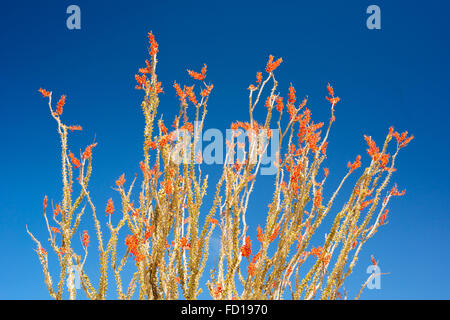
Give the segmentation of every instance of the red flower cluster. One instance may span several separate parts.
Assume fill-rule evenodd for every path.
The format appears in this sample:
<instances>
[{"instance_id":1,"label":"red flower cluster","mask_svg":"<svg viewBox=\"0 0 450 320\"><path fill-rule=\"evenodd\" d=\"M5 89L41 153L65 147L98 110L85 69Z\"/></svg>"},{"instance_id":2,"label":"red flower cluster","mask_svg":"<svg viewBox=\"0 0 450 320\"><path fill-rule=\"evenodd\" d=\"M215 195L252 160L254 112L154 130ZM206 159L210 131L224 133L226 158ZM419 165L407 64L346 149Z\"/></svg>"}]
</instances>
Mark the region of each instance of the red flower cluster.
<instances>
[{"instance_id":1,"label":"red flower cluster","mask_svg":"<svg viewBox=\"0 0 450 320\"><path fill-rule=\"evenodd\" d=\"M141 75L143 76L137 75L135 75L135 78L138 84L137 86L136 84L136 89L147 89L147 78L145 74Z\"/></svg>"},{"instance_id":2,"label":"red flower cluster","mask_svg":"<svg viewBox=\"0 0 450 320\"><path fill-rule=\"evenodd\" d=\"M397 184L395 184L392 189L390 193L391 196L403 196L405 194L406 190L404 190L401 192L399 192L397 188Z\"/></svg>"},{"instance_id":3,"label":"red flower cluster","mask_svg":"<svg viewBox=\"0 0 450 320\"><path fill-rule=\"evenodd\" d=\"M337 104L336 103L340 101L340 98L338 97L334 97L334 91L332 86L328 83L327 87L329 95L330 96L326 96L326 98L333 106Z\"/></svg>"},{"instance_id":4,"label":"red flower cluster","mask_svg":"<svg viewBox=\"0 0 450 320\"><path fill-rule=\"evenodd\" d=\"M68 155L71 161L75 168L75 169L81 167L81 163L70 151Z\"/></svg>"},{"instance_id":5,"label":"red flower cluster","mask_svg":"<svg viewBox=\"0 0 450 320\"><path fill-rule=\"evenodd\" d=\"M213 84L211 84L208 86L207 84L206 89L201 90L200 96L201 95L202 97L206 97L210 95L208 94L210 94L212 89L213 89Z\"/></svg>"},{"instance_id":6,"label":"red flower cluster","mask_svg":"<svg viewBox=\"0 0 450 320\"><path fill-rule=\"evenodd\" d=\"M288 103L293 104L295 103L296 99L296 94L295 96L296 91L291 82L289 89L289 95L288 93L289 100L288 98Z\"/></svg>"},{"instance_id":7,"label":"red flower cluster","mask_svg":"<svg viewBox=\"0 0 450 320\"><path fill-rule=\"evenodd\" d=\"M251 241L249 236L247 236L245 240L243 245L241 247L241 255L244 257L249 258L252 252L251 245Z\"/></svg>"},{"instance_id":8,"label":"red flower cluster","mask_svg":"<svg viewBox=\"0 0 450 320\"><path fill-rule=\"evenodd\" d=\"M152 57L157 54L159 50L158 48L158 44L155 40L155 38L151 30L148 34L149 41L150 45L150 56L152 56Z\"/></svg>"},{"instance_id":9,"label":"red flower cluster","mask_svg":"<svg viewBox=\"0 0 450 320\"><path fill-rule=\"evenodd\" d=\"M378 161L381 167L387 170L386 166L389 162L390 154L385 154L381 152L379 152L379 150L372 138L364 135L364 137L369 147L369 149L367 149L367 152L371 157L374 162Z\"/></svg>"},{"instance_id":10,"label":"red flower cluster","mask_svg":"<svg viewBox=\"0 0 450 320\"><path fill-rule=\"evenodd\" d=\"M364 139L365 139L369 147L369 149L367 149L367 152L371 157L374 161L376 161L378 160L380 155L379 150L375 143L370 136L368 136L364 135Z\"/></svg>"},{"instance_id":11,"label":"red flower cluster","mask_svg":"<svg viewBox=\"0 0 450 320\"><path fill-rule=\"evenodd\" d=\"M260 226L261 225L258 225L257 230L257 238L259 242L263 243L264 241L264 237L262 229Z\"/></svg>"},{"instance_id":12,"label":"red flower cluster","mask_svg":"<svg viewBox=\"0 0 450 320\"><path fill-rule=\"evenodd\" d=\"M378 266L376 265L378 264L373 255L371 255L371 261L374 266Z\"/></svg>"},{"instance_id":13,"label":"red flower cluster","mask_svg":"<svg viewBox=\"0 0 450 320\"><path fill-rule=\"evenodd\" d=\"M272 55L270 55L266 67L266 72L268 73L272 73L275 69L279 67L279 66L282 62L283 61L282 58L280 58L274 62L273 63L274 56Z\"/></svg>"},{"instance_id":14,"label":"red flower cluster","mask_svg":"<svg viewBox=\"0 0 450 320\"><path fill-rule=\"evenodd\" d=\"M52 93L48 91L47 91L44 89L40 88L38 91L44 96L42 97L50 97Z\"/></svg>"},{"instance_id":15,"label":"red flower cluster","mask_svg":"<svg viewBox=\"0 0 450 320\"><path fill-rule=\"evenodd\" d=\"M350 172L352 172L361 166L361 157L362 156L358 155L354 163L353 164L349 161L347 165L347 166L350 170Z\"/></svg>"},{"instance_id":16,"label":"red flower cluster","mask_svg":"<svg viewBox=\"0 0 450 320\"><path fill-rule=\"evenodd\" d=\"M279 234L280 227L278 225L274 230L272 234L269 237L269 242L271 242L275 241L275 240ZM257 238L259 242L263 243L264 241L264 236L262 228L258 225L257 230Z\"/></svg>"},{"instance_id":17,"label":"red flower cluster","mask_svg":"<svg viewBox=\"0 0 450 320\"><path fill-rule=\"evenodd\" d=\"M206 77L207 66L205 63L204 66L201 71L201 73L198 73L194 71L188 70L187 71L189 75L193 78L197 80L203 81Z\"/></svg>"},{"instance_id":18,"label":"red flower cluster","mask_svg":"<svg viewBox=\"0 0 450 320\"><path fill-rule=\"evenodd\" d=\"M54 217L58 216L59 213L62 213L61 209L60 204L56 204L55 207L55 209L53 211Z\"/></svg>"},{"instance_id":19,"label":"red flower cluster","mask_svg":"<svg viewBox=\"0 0 450 320\"><path fill-rule=\"evenodd\" d=\"M82 129L83 128L79 125L74 125L72 126L68 126L67 128L73 132L74 131L81 131Z\"/></svg>"},{"instance_id":20,"label":"red flower cluster","mask_svg":"<svg viewBox=\"0 0 450 320\"><path fill-rule=\"evenodd\" d=\"M143 173L145 179L151 179L152 175L159 175L162 173L158 172L158 168L156 165L150 170L141 160L140 165L140 167Z\"/></svg>"},{"instance_id":21,"label":"red flower cluster","mask_svg":"<svg viewBox=\"0 0 450 320\"><path fill-rule=\"evenodd\" d=\"M147 60L145 60L146 66L145 68L139 68L139 72L143 74L151 73L152 69L150 62Z\"/></svg>"},{"instance_id":22,"label":"red flower cluster","mask_svg":"<svg viewBox=\"0 0 450 320\"><path fill-rule=\"evenodd\" d=\"M217 284L214 291L214 296L217 297L221 295L223 291L222 285L221 283L217 283Z\"/></svg>"},{"instance_id":23,"label":"red flower cluster","mask_svg":"<svg viewBox=\"0 0 450 320\"><path fill-rule=\"evenodd\" d=\"M261 72L257 72L257 75L256 76L258 85L261 84L262 80L262 74Z\"/></svg>"},{"instance_id":24,"label":"red flower cluster","mask_svg":"<svg viewBox=\"0 0 450 320\"><path fill-rule=\"evenodd\" d=\"M193 90L194 86L190 86L192 87L185 87L185 91L188 98L194 105L197 105L198 102L196 98L195 94Z\"/></svg>"},{"instance_id":25,"label":"red flower cluster","mask_svg":"<svg viewBox=\"0 0 450 320\"><path fill-rule=\"evenodd\" d=\"M317 190L315 195L314 198L313 202L315 207L318 208L320 208L322 201L322 192L321 190Z\"/></svg>"},{"instance_id":26,"label":"red flower cluster","mask_svg":"<svg viewBox=\"0 0 450 320\"><path fill-rule=\"evenodd\" d=\"M386 208L384 212L381 216L380 221L380 225L384 225L387 221L386 222L388 212L389 212Z\"/></svg>"},{"instance_id":27,"label":"red flower cluster","mask_svg":"<svg viewBox=\"0 0 450 320\"><path fill-rule=\"evenodd\" d=\"M83 246L87 248L90 242L90 238L88 232L89 231L84 230L82 237L82 242Z\"/></svg>"},{"instance_id":28,"label":"red flower cluster","mask_svg":"<svg viewBox=\"0 0 450 320\"><path fill-rule=\"evenodd\" d=\"M284 106L283 105L283 99L282 97L278 97L277 102L276 108L278 112L282 112Z\"/></svg>"},{"instance_id":29,"label":"red flower cluster","mask_svg":"<svg viewBox=\"0 0 450 320\"><path fill-rule=\"evenodd\" d=\"M63 111L63 107L65 104L66 96L64 95L63 94L57 104L57 107L56 112L58 115L62 115Z\"/></svg>"},{"instance_id":30,"label":"red flower cluster","mask_svg":"<svg viewBox=\"0 0 450 320\"><path fill-rule=\"evenodd\" d=\"M136 262L140 262L141 261L145 258L144 254L140 253L138 249L140 242L138 238L134 235L128 235L125 240L125 243L126 245L130 251L132 256L134 256Z\"/></svg>"},{"instance_id":31,"label":"red flower cluster","mask_svg":"<svg viewBox=\"0 0 450 320\"><path fill-rule=\"evenodd\" d=\"M323 248L321 247L315 248L313 247L310 252L311 255L316 256L316 258L320 258L320 257L322 254Z\"/></svg>"},{"instance_id":32,"label":"red flower cluster","mask_svg":"<svg viewBox=\"0 0 450 320\"><path fill-rule=\"evenodd\" d=\"M94 143L90 145L86 147L86 148L82 155L82 160L84 160L90 158L92 155L92 150L95 146L96 148L97 143Z\"/></svg>"},{"instance_id":33,"label":"red flower cluster","mask_svg":"<svg viewBox=\"0 0 450 320\"><path fill-rule=\"evenodd\" d=\"M44 210L45 210L48 204L48 199L46 195L45 196L43 202L43 206Z\"/></svg>"},{"instance_id":34,"label":"red flower cluster","mask_svg":"<svg viewBox=\"0 0 450 320\"><path fill-rule=\"evenodd\" d=\"M122 174L116 182L116 184L119 188L123 187L123 185L125 182L126 181L124 177L124 174Z\"/></svg>"},{"instance_id":35,"label":"red flower cluster","mask_svg":"<svg viewBox=\"0 0 450 320\"><path fill-rule=\"evenodd\" d=\"M60 229L55 227L51 227L51 231L55 233L61 233Z\"/></svg>"},{"instance_id":36,"label":"red flower cluster","mask_svg":"<svg viewBox=\"0 0 450 320\"><path fill-rule=\"evenodd\" d=\"M269 238L269 242L273 242L277 237L278 236L280 227L278 226L277 226L272 234L271 234Z\"/></svg>"},{"instance_id":37,"label":"red flower cluster","mask_svg":"<svg viewBox=\"0 0 450 320\"><path fill-rule=\"evenodd\" d=\"M177 96L178 96L180 101L184 104L186 103L186 99L187 95L184 90L182 90L179 84L175 81L173 87L175 88Z\"/></svg>"},{"instance_id":38,"label":"red flower cluster","mask_svg":"<svg viewBox=\"0 0 450 320\"><path fill-rule=\"evenodd\" d=\"M408 145L411 140L414 139L414 136L407 137L408 132L406 131L401 134L400 134L397 132L393 132L392 134L396 139L400 149ZM390 130L390 134L393 130L393 129L391 126Z\"/></svg>"},{"instance_id":39,"label":"red flower cluster","mask_svg":"<svg viewBox=\"0 0 450 320\"><path fill-rule=\"evenodd\" d=\"M190 250L191 248L191 246L188 239L186 238L188 237L183 236L182 238L181 236L180 242L181 248L186 250Z\"/></svg>"},{"instance_id":40,"label":"red flower cluster","mask_svg":"<svg viewBox=\"0 0 450 320\"><path fill-rule=\"evenodd\" d=\"M113 214L114 212L114 205L111 197L108 201L106 208L106 210L105 210L107 215L109 214Z\"/></svg>"}]
</instances>

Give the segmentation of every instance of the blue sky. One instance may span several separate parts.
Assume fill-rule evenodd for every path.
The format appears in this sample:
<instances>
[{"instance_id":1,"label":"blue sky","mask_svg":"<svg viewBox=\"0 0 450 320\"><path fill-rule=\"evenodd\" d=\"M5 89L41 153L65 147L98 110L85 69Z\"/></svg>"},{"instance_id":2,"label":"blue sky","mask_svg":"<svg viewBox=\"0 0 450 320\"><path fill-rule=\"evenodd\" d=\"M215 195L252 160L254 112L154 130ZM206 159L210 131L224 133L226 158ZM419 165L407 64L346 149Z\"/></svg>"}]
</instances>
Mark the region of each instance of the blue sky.
<instances>
[{"instance_id":1,"label":"blue sky","mask_svg":"<svg viewBox=\"0 0 450 320\"><path fill-rule=\"evenodd\" d=\"M380 143L391 124L399 131L408 130L416 138L400 155L394 179L401 189L407 188L406 195L391 202L389 224L367 243L352 277L346 286L352 298L368 276L365 272L372 254L379 260L382 271L391 273L382 278L382 290L367 290L362 297L369 299L449 299L450 279L447 267L450 263L449 244L449 114L449 3L444 1L409 2L395 1L317 1L226 1L131 1L122 2L74 0L76 1L3 2L0 23L0 92L2 152L1 158L0 209L0 299L48 299L33 243L25 233L25 224L45 243L47 238L40 207L45 194L59 202L60 176L59 143L55 124L44 101L37 91L40 87L68 96L63 118L69 123L83 125L83 133L72 135L72 148L83 148L95 139L99 144L94 153L94 176L92 182L92 193L99 209L115 194L111 188L122 171L129 177L139 172L143 124L140 106L141 93L134 89L134 75L146 58L147 32L152 29L160 46L158 73L166 92L161 99L160 111L168 122L179 109L172 81L190 84L185 69L199 70L205 62L208 66L208 77L215 87L210 100L206 127L225 129L235 120L248 120L247 86L254 81L256 71L263 71L269 54L283 57L283 63L277 72L281 93L286 92L292 81L299 97L309 96L309 104L315 123L329 118L329 107L325 99L327 82L332 83L341 100L336 109L336 121L330 141L326 166L332 170L327 188L331 192L345 172L347 162L359 154L368 162L363 135L370 135ZM81 7L81 30L67 30L66 25L66 7L75 3ZM381 7L381 30L367 30L365 9L373 3ZM249 205L256 212L249 220L254 227L265 220L262 211L267 204L255 201ZM261 178L263 185L255 190L255 199L263 197L272 180ZM88 228L92 220L86 219L84 227ZM210 185L216 183L212 174Z\"/></svg>"}]
</instances>

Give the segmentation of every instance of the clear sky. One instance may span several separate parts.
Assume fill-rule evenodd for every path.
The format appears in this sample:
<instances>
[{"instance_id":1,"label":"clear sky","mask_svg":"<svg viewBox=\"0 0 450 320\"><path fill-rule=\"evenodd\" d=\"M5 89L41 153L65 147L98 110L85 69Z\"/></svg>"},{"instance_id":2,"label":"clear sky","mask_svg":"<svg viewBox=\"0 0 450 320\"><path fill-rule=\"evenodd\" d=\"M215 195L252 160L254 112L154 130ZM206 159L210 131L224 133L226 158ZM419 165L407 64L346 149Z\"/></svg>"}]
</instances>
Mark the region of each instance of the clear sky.
<instances>
[{"instance_id":1,"label":"clear sky","mask_svg":"<svg viewBox=\"0 0 450 320\"><path fill-rule=\"evenodd\" d=\"M336 121L330 141L326 165L331 171L327 187L330 192L345 173L347 161L361 154L366 165L368 160L363 134L370 135L380 143L391 124L399 131L407 130L416 137L400 155L394 180L407 195L393 200L390 206L389 224L367 243L352 277L346 287L353 297L367 277L366 270L372 254L378 259L383 272L390 272L382 280L382 290L366 290L363 299L450 299L450 279L448 268L450 263L449 166L449 42L448 1L229 1L75 1L10 1L2 3L0 21L1 172L0 193L0 299L48 299L34 244L25 232L25 224L48 246L42 211L42 200L45 194L59 203L60 177L59 138L45 102L37 91L41 87L68 96L63 118L69 123L83 125L84 132L72 135L71 144L76 151L95 140L100 142L94 153L94 174L91 191L99 208L103 208L108 198L117 196L111 188L121 173L132 176L140 170L143 121L140 108L141 92L134 90L134 75L146 58L147 32L153 30L160 45L158 77L166 91L161 100L160 111L168 122L179 109L172 81L189 84L186 69L199 70L205 62L208 66L208 77L215 87L210 100L206 127L225 129L235 120L248 120L247 87L254 81L256 71L263 71L269 54L283 57L283 63L276 72L283 95L292 81L299 97L308 96L314 122L325 121L329 118L329 105L325 99L327 82L332 83L341 100L336 109ZM254 213L248 222L254 227L264 221L266 203L262 202L272 181L265 177L250 206ZM81 7L81 30L67 30L66 25L66 9L71 3ZM368 30L366 8L373 3L381 7L381 30ZM92 218L87 216L82 228L90 228ZM218 176L211 174L210 186L214 184ZM90 258L95 266L96 255L91 253Z\"/></svg>"}]
</instances>

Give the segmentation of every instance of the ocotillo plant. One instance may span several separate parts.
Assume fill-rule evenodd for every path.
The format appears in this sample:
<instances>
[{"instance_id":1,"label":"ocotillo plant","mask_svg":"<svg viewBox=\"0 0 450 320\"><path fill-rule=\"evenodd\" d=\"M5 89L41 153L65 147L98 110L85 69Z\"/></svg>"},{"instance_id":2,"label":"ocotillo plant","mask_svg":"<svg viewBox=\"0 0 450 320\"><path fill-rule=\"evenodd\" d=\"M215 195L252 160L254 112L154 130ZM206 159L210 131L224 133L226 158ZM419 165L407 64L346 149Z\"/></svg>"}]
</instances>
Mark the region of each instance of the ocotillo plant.
<instances>
[{"instance_id":1,"label":"ocotillo plant","mask_svg":"<svg viewBox=\"0 0 450 320\"><path fill-rule=\"evenodd\" d=\"M353 270L363 246L387 222L388 204L392 197L402 195L395 185L388 190L399 151L414 138L390 128L380 150L371 137L365 136L369 158L368 164L363 170L361 155L348 164L348 171L329 198L322 193L330 169L323 168L330 131L335 120L335 107L340 100L329 83L327 98L332 114L327 125L312 122L306 99L297 103L296 90L291 84L285 100L277 91L278 84L274 72L283 61L270 56L264 72L257 72L255 83L249 86L249 120L231 124L232 139L228 140L222 174L216 183L213 201L207 208L203 202L208 186L208 176L202 176L201 168L204 156L198 146L213 85L205 82L207 65L198 72L187 70L201 88L198 93L195 86L182 86L175 82L173 86L179 99L179 111L169 131L162 120L156 120L162 88L156 74L158 45L151 31L149 37L149 59L136 77L137 87L144 95L141 106L145 119L142 160L140 164L143 179L128 181L123 174L114 182L121 202L120 221L114 226L110 216L119 214L111 198L106 205L108 240L104 235L105 226L100 222L89 183L93 171L92 160L95 143L89 145L78 157L69 150L69 133L83 129L77 125L66 125L61 118L66 97L61 96L54 110L51 92L41 89L40 93L47 99L50 113L56 122L61 141L62 199L52 209L51 219L47 217L48 198L44 197L43 214L49 237L49 244L59 262L60 272L56 286L49 270L47 251L32 233L27 230L37 246L37 253L50 296L55 299L62 299L67 286L70 300L77 298L73 269L77 270L82 290L88 299L107 299L107 290L112 286L107 274L113 274L118 299L195 299L199 296L207 262L211 236L216 228L220 229L220 253L206 284L212 299L330 299L343 298L343 284ZM257 239L251 239L246 217L250 199L270 142L275 153L273 194L269 202L264 225L256 227ZM86 211L91 211L98 247L100 276L95 285L84 269L92 232L79 230L80 222ZM332 215L332 222L319 248L312 246L311 239L327 215ZM342 207L334 208L335 199L350 176L359 175ZM128 287L123 285L122 277L126 263L132 263L135 268ZM265 122L258 123L254 118L254 110L264 100ZM77 252L72 240L81 238L82 253ZM391 141L397 142L392 156L386 152ZM125 241L118 241L119 231L127 234ZM125 256L117 256L120 248L126 249Z\"/></svg>"}]
</instances>

